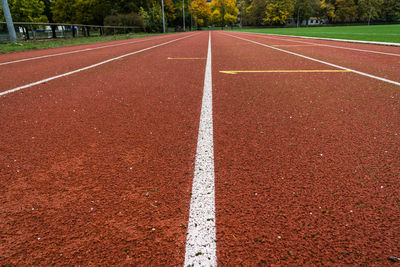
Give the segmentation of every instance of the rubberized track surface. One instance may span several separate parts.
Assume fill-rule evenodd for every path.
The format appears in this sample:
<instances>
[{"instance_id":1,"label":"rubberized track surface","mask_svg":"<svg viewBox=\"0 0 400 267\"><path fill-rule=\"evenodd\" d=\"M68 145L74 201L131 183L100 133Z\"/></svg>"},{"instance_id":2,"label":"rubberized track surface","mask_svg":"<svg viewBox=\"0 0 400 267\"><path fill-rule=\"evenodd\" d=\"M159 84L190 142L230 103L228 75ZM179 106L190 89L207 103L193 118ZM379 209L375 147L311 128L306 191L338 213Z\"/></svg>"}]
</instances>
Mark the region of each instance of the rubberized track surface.
<instances>
[{"instance_id":1,"label":"rubberized track surface","mask_svg":"<svg viewBox=\"0 0 400 267\"><path fill-rule=\"evenodd\" d=\"M0 92L89 66L116 57L151 47L156 47L73 74L0 96L0 264L5 265L153 265L183 265L202 102L209 34L201 32L146 38L127 44L1 65ZM310 40L306 42L330 46L296 43L299 39L239 33L212 32L211 37L215 183L216 256L218 265L388 265L387 257L399 255L400 203L400 85L400 48ZM1 55L0 62L4 62L101 46L101 44ZM337 68L261 45L262 44L393 81L390 83ZM342 49L337 47L383 52L388 54Z\"/></svg>"}]
</instances>

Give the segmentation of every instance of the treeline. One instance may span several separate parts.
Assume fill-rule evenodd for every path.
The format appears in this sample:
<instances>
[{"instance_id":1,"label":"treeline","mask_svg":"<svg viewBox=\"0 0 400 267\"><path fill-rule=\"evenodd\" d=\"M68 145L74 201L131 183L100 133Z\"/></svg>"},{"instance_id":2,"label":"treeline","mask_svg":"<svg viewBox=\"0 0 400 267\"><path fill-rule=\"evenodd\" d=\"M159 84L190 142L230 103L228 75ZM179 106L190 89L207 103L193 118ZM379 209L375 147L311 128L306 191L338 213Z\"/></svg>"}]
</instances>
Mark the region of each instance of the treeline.
<instances>
[{"instance_id":1,"label":"treeline","mask_svg":"<svg viewBox=\"0 0 400 267\"><path fill-rule=\"evenodd\" d=\"M329 23L347 23L372 21L395 22L400 18L400 0L213 0L210 4L203 0L164 0L164 8L167 27L181 28L183 24L183 3L185 8L185 20L186 26L191 25L202 27L212 25L224 26L242 23L244 25L284 25L289 20L296 21L306 21L312 17L324 19ZM161 0L8 0L10 8L14 21L27 22L46 22L80 24L119 26L137 26L148 32L162 32L162 15ZM0 19L4 21L2 10Z\"/></svg>"},{"instance_id":2,"label":"treeline","mask_svg":"<svg viewBox=\"0 0 400 267\"><path fill-rule=\"evenodd\" d=\"M308 21L312 17L320 19L324 19L329 23L349 23L375 21L390 23L396 22L400 17L400 0L239 0L238 5L243 21L243 25L281 25L286 24L289 19L296 22Z\"/></svg>"},{"instance_id":3,"label":"treeline","mask_svg":"<svg viewBox=\"0 0 400 267\"><path fill-rule=\"evenodd\" d=\"M162 31L162 17L161 0L8 0L12 16L14 21L25 22L45 22L96 25L119 26L137 26L148 32L158 32ZM206 3L206 0L183 0L184 2L186 27L192 23L197 26L207 26L211 24L215 24L220 25L237 23L237 18L239 11L236 6L236 0L214 0L212 4ZM183 4L182 0L164 0L165 21L168 27L182 28L183 22ZM4 21L3 13L1 10L0 19Z\"/></svg>"}]
</instances>

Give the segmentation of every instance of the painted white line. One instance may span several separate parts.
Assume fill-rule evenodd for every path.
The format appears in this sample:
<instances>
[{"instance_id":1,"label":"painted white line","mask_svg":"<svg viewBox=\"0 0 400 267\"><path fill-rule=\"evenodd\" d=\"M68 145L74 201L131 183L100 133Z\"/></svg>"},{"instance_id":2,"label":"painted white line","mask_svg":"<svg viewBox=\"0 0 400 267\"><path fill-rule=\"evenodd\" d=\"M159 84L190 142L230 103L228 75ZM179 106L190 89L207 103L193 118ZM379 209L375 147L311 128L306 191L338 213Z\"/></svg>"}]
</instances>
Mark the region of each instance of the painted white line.
<instances>
[{"instance_id":1,"label":"painted white line","mask_svg":"<svg viewBox=\"0 0 400 267\"><path fill-rule=\"evenodd\" d=\"M53 54L46 55L28 58L27 58L16 60L6 62L2 62L1 61L0 66L5 65L11 64L28 61L46 58L71 54L96 50L106 48L119 46L148 41L168 37L166 36L159 36L151 38L136 40L134 41L126 42L110 45L101 46L77 50Z\"/></svg>"},{"instance_id":2,"label":"painted white line","mask_svg":"<svg viewBox=\"0 0 400 267\"><path fill-rule=\"evenodd\" d=\"M287 41L291 42L309 44L319 46L335 48L339 49L343 49L356 51L370 53L380 54L384 55L395 56L400 57L400 54L390 53L386 52L382 52L378 51L361 49L345 47L330 45L317 43L309 42L294 40L278 38L276 38L268 36L264 36L261 34L256 33L254 34L261 35L261 37L271 39L283 41Z\"/></svg>"},{"instance_id":3,"label":"painted white line","mask_svg":"<svg viewBox=\"0 0 400 267\"><path fill-rule=\"evenodd\" d=\"M88 66L72 71L45 79L35 82L22 86L18 87L2 92L0 92L0 96L21 90L27 88L40 84L53 80L63 77L67 76L83 71L94 68L101 65L117 60L136 54L155 48L180 40L193 36L198 34L193 34L191 35L176 39L156 45L136 51L116 57Z\"/></svg>"},{"instance_id":4,"label":"painted white line","mask_svg":"<svg viewBox=\"0 0 400 267\"><path fill-rule=\"evenodd\" d=\"M184 266L217 266L216 247L215 199L214 181L215 179L214 164L213 130L212 107L212 85L211 62L211 33L209 32L208 50L203 93L201 113L194 173L188 228L188 233L186 243L185 261Z\"/></svg>"},{"instance_id":5,"label":"painted white line","mask_svg":"<svg viewBox=\"0 0 400 267\"><path fill-rule=\"evenodd\" d=\"M276 34L260 33L256 33L259 34L269 35L276 36L291 37L307 39L322 40L334 41L343 42L355 43L368 44L382 45L389 46L400 46L400 43L383 42L369 41L354 40L344 39L325 38L321 37L312 37L304 36L290 35ZM243 32L246 33L252 33L250 32Z\"/></svg>"},{"instance_id":6,"label":"painted white line","mask_svg":"<svg viewBox=\"0 0 400 267\"><path fill-rule=\"evenodd\" d=\"M385 82L400 86L400 82L395 81L380 77L366 73L344 67L324 61L313 58L289 51L275 47L261 43L251 40L232 35L226 34L225 35L235 38L250 42L259 45L273 49L279 51L293 55L313 61L320 63L340 69L345 70L364 76L379 80Z\"/></svg>"}]
</instances>

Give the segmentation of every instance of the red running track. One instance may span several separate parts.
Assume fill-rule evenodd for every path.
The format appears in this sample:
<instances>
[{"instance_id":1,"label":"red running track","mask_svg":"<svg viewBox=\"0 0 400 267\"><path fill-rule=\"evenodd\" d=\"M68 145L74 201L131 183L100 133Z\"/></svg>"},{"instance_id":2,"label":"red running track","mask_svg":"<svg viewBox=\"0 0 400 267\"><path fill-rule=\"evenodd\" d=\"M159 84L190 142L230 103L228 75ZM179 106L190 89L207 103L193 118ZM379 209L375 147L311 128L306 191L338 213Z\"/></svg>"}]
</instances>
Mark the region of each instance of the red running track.
<instances>
[{"instance_id":1,"label":"red running track","mask_svg":"<svg viewBox=\"0 0 400 267\"><path fill-rule=\"evenodd\" d=\"M0 88L0 92L8 90L30 83L36 82L45 78L58 75L95 64L115 57L165 42L181 37L188 36L188 33L173 35L159 36L113 42L108 42L97 44L83 45L42 50L17 53L0 55L0 78L2 80ZM43 58L27 61L17 62L5 65L1 65L3 63L12 62L18 60L47 56L45 55L58 55L51 57ZM78 51L77 53L67 54L73 51ZM92 49L94 50L81 51L85 49ZM108 46L110 47L99 48L103 46Z\"/></svg>"},{"instance_id":2,"label":"red running track","mask_svg":"<svg viewBox=\"0 0 400 267\"><path fill-rule=\"evenodd\" d=\"M249 266L270 264L300 266L309 265L383 264L389 256L400 253L396 236L400 227L399 212L400 132L399 87L352 73L239 73L235 75L223 73L219 70L310 70L333 69L328 66L225 35L214 33L213 58L216 191L216 202L218 258L221 265L240 265ZM323 59L338 64L346 61L346 67L358 69L358 62L347 61L349 56L347 51L331 49ZM381 68L392 68L394 62L384 56L374 64ZM231 34L267 43L258 37L250 37L243 34ZM297 51L307 55L309 47ZM377 75L373 68L364 70Z\"/></svg>"},{"instance_id":3,"label":"red running track","mask_svg":"<svg viewBox=\"0 0 400 267\"><path fill-rule=\"evenodd\" d=\"M185 257L185 244L205 67L208 33L179 34L132 44L0 66L10 79L0 78L2 91L181 37L187 38L87 70L15 92L0 97L0 264L5 265L93 264L98 265L182 265ZM219 71L280 70L331 70L335 68L229 36L237 36L399 82L399 57L315 46L289 46L295 38L269 39L254 35L224 32L212 32L212 55L217 255L219 265L333 265L358 264L377 265L388 264L387 257L400 254L398 243L400 192L399 186L400 124L399 86L349 72L308 73L304 72L248 73L226 74ZM328 42L321 43L395 53L399 53L398 48ZM12 54L14 59L46 54L42 51ZM1 55L0 62L10 60L9 56ZM51 52L71 51L59 48ZM171 60L167 58L193 58Z\"/></svg>"},{"instance_id":4,"label":"red running track","mask_svg":"<svg viewBox=\"0 0 400 267\"><path fill-rule=\"evenodd\" d=\"M270 36L255 34L231 33L234 35L249 39L282 49L297 53L331 63L388 79L400 82L400 47L389 47L374 45L363 45L350 43L336 42L332 41L330 42L318 40L308 40L297 38L291 38L276 36ZM365 50L363 51L342 49L341 47L347 48ZM388 53L386 54L378 54L373 52Z\"/></svg>"},{"instance_id":5,"label":"red running track","mask_svg":"<svg viewBox=\"0 0 400 267\"><path fill-rule=\"evenodd\" d=\"M0 123L2 127L0 141L1 196L0 231L0 263L8 265L50 265L54 264L105 265L123 264L149 266L174 265L181 264L184 258L187 221L204 75L205 60L173 61L166 57L204 57L207 52L207 37L204 33L92 69L1 97Z\"/></svg>"}]
</instances>

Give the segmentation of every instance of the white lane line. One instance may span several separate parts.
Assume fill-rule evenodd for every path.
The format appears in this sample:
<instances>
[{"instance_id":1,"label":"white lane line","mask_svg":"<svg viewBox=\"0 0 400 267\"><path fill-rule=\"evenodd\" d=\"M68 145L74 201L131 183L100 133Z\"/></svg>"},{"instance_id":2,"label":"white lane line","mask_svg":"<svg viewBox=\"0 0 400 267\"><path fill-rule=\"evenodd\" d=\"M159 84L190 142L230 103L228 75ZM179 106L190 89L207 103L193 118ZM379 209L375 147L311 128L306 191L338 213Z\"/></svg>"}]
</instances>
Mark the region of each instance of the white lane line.
<instances>
[{"instance_id":1,"label":"white lane line","mask_svg":"<svg viewBox=\"0 0 400 267\"><path fill-rule=\"evenodd\" d=\"M286 39L270 37L271 36L263 36L263 34L254 33L256 34L263 38L271 39L283 41L287 41L291 42L309 44L319 46L335 48L339 49L343 49L355 51L371 53L400 57L400 54L390 53L386 52L382 52L378 51L361 49L345 47L330 45L317 43L301 41L297 40Z\"/></svg>"},{"instance_id":2,"label":"white lane line","mask_svg":"<svg viewBox=\"0 0 400 267\"><path fill-rule=\"evenodd\" d=\"M0 92L0 96L21 90L30 87L47 82L53 80L63 77L67 76L83 71L94 68L101 65L120 59L136 54L155 48L180 40L193 36L198 34L193 34L191 35L176 39L156 45L123 55L109 59L95 64L85 67L72 71L59 75L48 78L35 82L25 85L18 87L2 92Z\"/></svg>"},{"instance_id":3,"label":"white lane line","mask_svg":"<svg viewBox=\"0 0 400 267\"><path fill-rule=\"evenodd\" d=\"M211 62L211 33L209 32L208 50L203 93L201 113L198 137L194 176L193 180L188 229L188 233L186 243L185 261L184 266L217 266L216 245L215 199L214 180L215 180L214 163L213 130L212 107L212 85Z\"/></svg>"},{"instance_id":4,"label":"white lane line","mask_svg":"<svg viewBox=\"0 0 400 267\"><path fill-rule=\"evenodd\" d=\"M345 70L364 76L379 80L385 82L400 86L400 82L395 81L384 78L366 73L344 67L324 61L313 58L289 51L275 47L261 43L251 40L232 35L226 34L225 35L235 38L250 42L256 44L276 50L293 55L307 59L313 61L320 63L340 69Z\"/></svg>"},{"instance_id":5,"label":"white lane line","mask_svg":"<svg viewBox=\"0 0 400 267\"><path fill-rule=\"evenodd\" d=\"M302 38L304 39L323 40L334 41L352 43L371 44L377 45L394 46L400 46L400 43L383 42L369 41L356 40L344 39L325 38L321 37L314 37L304 36L290 35L278 34L274 34L262 33L265 35L279 36L288 37ZM246 33L251 33L249 32L243 32Z\"/></svg>"},{"instance_id":6,"label":"white lane line","mask_svg":"<svg viewBox=\"0 0 400 267\"><path fill-rule=\"evenodd\" d=\"M96 50L106 48L119 46L148 41L167 37L169 36L160 36L162 37L157 36L152 38L136 40L134 41L126 42L110 45L101 46L77 50L53 54L46 55L28 58L27 58L16 60L6 62L2 62L1 61L0 66L5 65L11 64L28 61L46 58L71 54Z\"/></svg>"}]
</instances>

